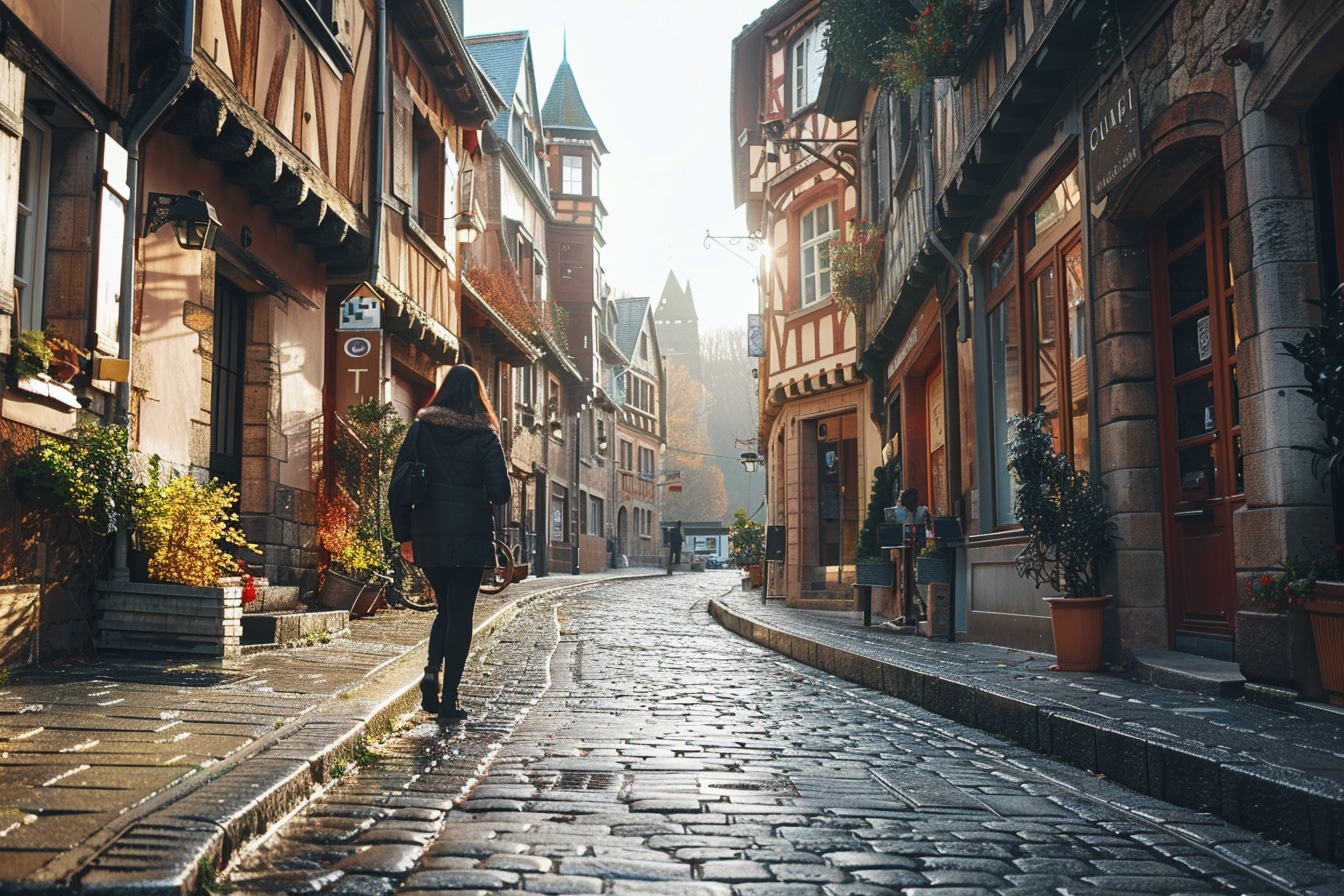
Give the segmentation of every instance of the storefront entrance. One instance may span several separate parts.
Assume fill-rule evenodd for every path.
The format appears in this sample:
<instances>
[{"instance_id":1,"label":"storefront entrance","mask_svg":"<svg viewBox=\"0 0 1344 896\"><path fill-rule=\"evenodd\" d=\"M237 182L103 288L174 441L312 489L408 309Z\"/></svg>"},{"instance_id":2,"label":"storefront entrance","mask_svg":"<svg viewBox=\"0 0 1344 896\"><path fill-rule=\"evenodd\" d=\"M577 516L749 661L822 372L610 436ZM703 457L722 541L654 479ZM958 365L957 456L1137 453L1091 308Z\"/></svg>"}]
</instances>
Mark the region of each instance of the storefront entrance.
<instances>
[{"instance_id":1,"label":"storefront entrance","mask_svg":"<svg viewBox=\"0 0 1344 896\"><path fill-rule=\"evenodd\" d=\"M1236 368L1238 336L1228 258L1227 212L1223 177L1212 177L1154 222L1152 247L1154 315L1169 624L1172 647L1231 660L1231 640L1236 608L1232 514L1244 501Z\"/></svg>"}]
</instances>

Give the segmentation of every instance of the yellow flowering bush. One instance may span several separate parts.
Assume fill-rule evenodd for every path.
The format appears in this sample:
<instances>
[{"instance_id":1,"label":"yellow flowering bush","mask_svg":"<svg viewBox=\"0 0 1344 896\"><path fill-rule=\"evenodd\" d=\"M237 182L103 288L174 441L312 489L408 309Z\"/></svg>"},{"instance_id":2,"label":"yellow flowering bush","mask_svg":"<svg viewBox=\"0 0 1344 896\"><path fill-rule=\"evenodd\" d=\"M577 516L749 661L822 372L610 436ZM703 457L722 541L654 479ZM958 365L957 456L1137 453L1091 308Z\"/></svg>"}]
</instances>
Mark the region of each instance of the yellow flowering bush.
<instances>
[{"instance_id":1,"label":"yellow flowering bush","mask_svg":"<svg viewBox=\"0 0 1344 896\"><path fill-rule=\"evenodd\" d=\"M160 483L157 459L151 462L150 481L139 489L135 508L136 530L143 548L149 552L148 571L150 579L192 586L214 587L222 576L238 575L239 569L234 553L224 546L231 546L251 552L257 551L238 526L238 515L233 509L239 497L235 484L212 479L204 483L190 476L174 476Z\"/></svg>"}]
</instances>

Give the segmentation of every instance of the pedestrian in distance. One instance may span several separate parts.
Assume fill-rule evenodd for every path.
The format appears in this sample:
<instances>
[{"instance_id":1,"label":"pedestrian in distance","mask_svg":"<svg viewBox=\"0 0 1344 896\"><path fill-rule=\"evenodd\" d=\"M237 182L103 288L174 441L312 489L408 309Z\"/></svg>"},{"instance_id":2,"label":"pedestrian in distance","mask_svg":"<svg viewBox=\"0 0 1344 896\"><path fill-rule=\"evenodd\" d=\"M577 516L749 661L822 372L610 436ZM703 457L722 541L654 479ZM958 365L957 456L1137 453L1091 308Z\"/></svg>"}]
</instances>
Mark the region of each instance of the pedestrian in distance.
<instances>
[{"instance_id":1,"label":"pedestrian in distance","mask_svg":"<svg viewBox=\"0 0 1344 896\"><path fill-rule=\"evenodd\" d=\"M671 558L671 565L675 566L680 564L681 560L681 552L684 540L680 521L674 523L668 534L668 541Z\"/></svg>"},{"instance_id":2,"label":"pedestrian in distance","mask_svg":"<svg viewBox=\"0 0 1344 896\"><path fill-rule=\"evenodd\" d=\"M471 640L475 600L485 571L496 566L493 505L507 505L511 492L509 475L499 435L499 423L476 369L462 363L451 368L431 403L420 411L397 456L396 467L417 462L425 464L428 484L412 503L391 504L391 524L403 558L421 567L433 590L437 607L428 642L428 659L420 685L423 709L447 722L467 717L458 702L458 692Z\"/></svg>"}]
</instances>

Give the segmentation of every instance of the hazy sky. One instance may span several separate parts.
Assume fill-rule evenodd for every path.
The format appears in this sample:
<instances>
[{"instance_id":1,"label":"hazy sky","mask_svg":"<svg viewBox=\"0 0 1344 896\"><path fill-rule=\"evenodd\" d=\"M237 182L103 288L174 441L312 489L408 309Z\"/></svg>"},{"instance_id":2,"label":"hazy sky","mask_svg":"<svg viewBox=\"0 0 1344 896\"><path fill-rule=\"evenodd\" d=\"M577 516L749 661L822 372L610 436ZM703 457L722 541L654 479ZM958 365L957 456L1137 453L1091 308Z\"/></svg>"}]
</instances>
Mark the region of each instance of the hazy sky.
<instances>
[{"instance_id":1,"label":"hazy sky","mask_svg":"<svg viewBox=\"0 0 1344 896\"><path fill-rule=\"evenodd\" d=\"M609 151L603 160L600 189L607 212L603 266L615 292L658 299L670 270L684 287L689 280L702 328L726 326L745 328L746 315L757 310L754 268L714 243L704 249L705 231L721 236L742 235L746 229L743 210L734 208L731 179L729 85L732 40L770 4L770 0L508 0L465 0L465 30L468 35L524 30L530 33L540 103L544 102L567 44L568 58L586 106Z\"/></svg>"}]
</instances>

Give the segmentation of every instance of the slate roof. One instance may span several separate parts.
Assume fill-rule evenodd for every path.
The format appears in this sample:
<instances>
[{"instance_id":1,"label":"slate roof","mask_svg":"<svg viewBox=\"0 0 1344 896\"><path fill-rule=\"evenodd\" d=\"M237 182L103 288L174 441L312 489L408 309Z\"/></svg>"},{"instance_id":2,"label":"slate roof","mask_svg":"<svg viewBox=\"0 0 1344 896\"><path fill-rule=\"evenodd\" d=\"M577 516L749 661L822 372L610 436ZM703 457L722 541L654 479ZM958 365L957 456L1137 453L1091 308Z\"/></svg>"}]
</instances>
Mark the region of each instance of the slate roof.
<instances>
[{"instance_id":1,"label":"slate roof","mask_svg":"<svg viewBox=\"0 0 1344 896\"><path fill-rule=\"evenodd\" d=\"M601 153L605 155L608 151L582 99L575 77L566 57L562 61L553 81L542 110L542 117L550 131L562 136L588 138L593 140Z\"/></svg>"},{"instance_id":2,"label":"slate roof","mask_svg":"<svg viewBox=\"0 0 1344 896\"><path fill-rule=\"evenodd\" d=\"M614 337L617 346L626 357L633 359L639 336L650 301L648 297L615 299L619 317L618 325Z\"/></svg>"},{"instance_id":3,"label":"slate roof","mask_svg":"<svg viewBox=\"0 0 1344 896\"><path fill-rule=\"evenodd\" d=\"M468 50L482 71L499 90L507 105L489 126L503 143L508 143L510 118L513 108L513 100L518 91L520 78L524 76L524 63L527 57L530 39L528 33L522 31L473 36L466 39Z\"/></svg>"}]
</instances>

